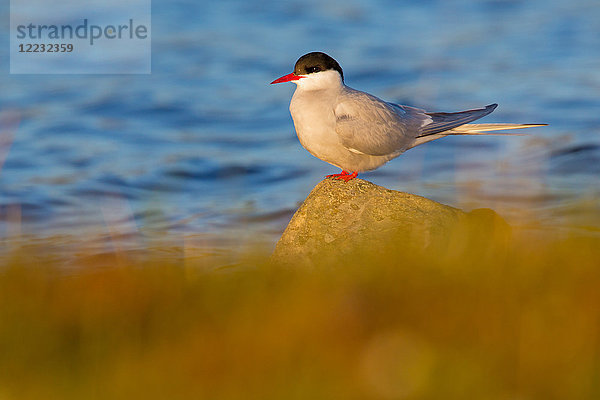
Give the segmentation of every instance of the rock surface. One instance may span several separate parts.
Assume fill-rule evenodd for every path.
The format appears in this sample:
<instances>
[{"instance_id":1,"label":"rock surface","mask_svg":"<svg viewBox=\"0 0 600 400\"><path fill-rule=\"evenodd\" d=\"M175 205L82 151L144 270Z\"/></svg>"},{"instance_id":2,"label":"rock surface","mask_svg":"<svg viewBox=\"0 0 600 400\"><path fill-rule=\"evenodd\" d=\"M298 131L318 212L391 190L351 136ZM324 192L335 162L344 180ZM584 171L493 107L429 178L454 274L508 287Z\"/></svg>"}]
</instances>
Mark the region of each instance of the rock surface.
<instances>
[{"instance_id":1,"label":"rock surface","mask_svg":"<svg viewBox=\"0 0 600 400\"><path fill-rule=\"evenodd\" d=\"M277 244L271 260L279 264L315 267L323 264L340 262L345 257L356 253L357 249L375 254L393 248L415 251L443 251L473 239L484 237L505 237L511 233L505 221L490 209L480 209L466 212L416 195L390 190L361 179L354 179L348 182L328 178L319 183L311 192L292 218Z\"/></svg>"}]
</instances>

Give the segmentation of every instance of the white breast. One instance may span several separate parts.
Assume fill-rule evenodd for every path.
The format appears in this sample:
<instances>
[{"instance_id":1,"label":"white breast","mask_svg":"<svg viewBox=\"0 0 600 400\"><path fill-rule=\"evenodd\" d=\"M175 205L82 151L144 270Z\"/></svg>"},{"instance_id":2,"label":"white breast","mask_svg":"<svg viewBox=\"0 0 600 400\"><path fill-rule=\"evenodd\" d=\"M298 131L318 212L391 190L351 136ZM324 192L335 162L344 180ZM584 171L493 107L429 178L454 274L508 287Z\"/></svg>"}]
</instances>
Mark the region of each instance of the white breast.
<instances>
[{"instance_id":1,"label":"white breast","mask_svg":"<svg viewBox=\"0 0 600 400\"><path fill-rule=\"evenodd\" d=\"M303 147L315 156L334 165L340 166L335 161L339 158L340 152L347 151L340 143L339 138L335 130L336 119L334 113L334 106L336 101L337 93L326 90L303 90L299 86L293 96L290 105L290 112L292 116L298 138Z\"/></svg>"}]
</instances>

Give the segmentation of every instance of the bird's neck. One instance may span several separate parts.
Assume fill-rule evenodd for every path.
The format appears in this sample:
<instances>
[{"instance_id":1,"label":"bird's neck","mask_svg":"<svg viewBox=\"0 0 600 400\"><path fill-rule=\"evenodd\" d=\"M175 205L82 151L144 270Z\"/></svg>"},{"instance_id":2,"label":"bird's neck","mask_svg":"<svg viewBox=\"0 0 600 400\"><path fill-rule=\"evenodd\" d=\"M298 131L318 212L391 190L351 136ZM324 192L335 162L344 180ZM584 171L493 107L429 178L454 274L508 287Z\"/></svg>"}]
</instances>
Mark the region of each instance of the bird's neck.
<instances>
[{"instance_id":1,"label":"bird's neck","mask_svg":"<svg viewBox=\"0 0 600 400\"><path fill-rule=\"evenodd\" d=\"M338 92L342 90L344 84L339 73L334 70L330 70L308 75L301 79L293 82L297 84L297 90L309 92L312 91L325 91Z\"/></svg>"}]
</instances>

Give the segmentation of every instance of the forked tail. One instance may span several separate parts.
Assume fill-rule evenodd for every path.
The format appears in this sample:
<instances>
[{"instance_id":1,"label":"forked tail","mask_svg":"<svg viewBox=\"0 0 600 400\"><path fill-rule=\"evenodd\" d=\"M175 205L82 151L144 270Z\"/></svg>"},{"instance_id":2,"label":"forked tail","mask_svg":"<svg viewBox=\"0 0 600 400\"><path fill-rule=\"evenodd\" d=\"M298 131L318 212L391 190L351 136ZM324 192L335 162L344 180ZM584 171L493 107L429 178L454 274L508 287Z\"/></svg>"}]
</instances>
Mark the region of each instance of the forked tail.
<instances>
[{"instance_id":1,"label":"forked tail","mask_svg":"<svg viewBox=\"0 0 600 400\"><path fill-rule=\"evenodd\" d=\"M548 124L525 124L503 123L487 123L485 124L467 124L459 126L448 131L442 132L443 135L515 135L515 133L488 133L491 132L498 131L519 129L544 126Z\"/></svg>"},{"instance_id":2,"label":"forked tail","mask_svg":"<svg viewBox=\"0 0 600 400\"><path fill-rule=\"evenodd\" d=\"M516 135L513 133L498 133L497 131L511 130L543 126L548 124L525 124L503 123L469 124L471 122L489 114L497 107L497 104L492 104L481 109L477 109L453 113L426 113L433 121L423 127L419 136L416 137L412 147L449 135Z\"/></svg>"}]
</instances>

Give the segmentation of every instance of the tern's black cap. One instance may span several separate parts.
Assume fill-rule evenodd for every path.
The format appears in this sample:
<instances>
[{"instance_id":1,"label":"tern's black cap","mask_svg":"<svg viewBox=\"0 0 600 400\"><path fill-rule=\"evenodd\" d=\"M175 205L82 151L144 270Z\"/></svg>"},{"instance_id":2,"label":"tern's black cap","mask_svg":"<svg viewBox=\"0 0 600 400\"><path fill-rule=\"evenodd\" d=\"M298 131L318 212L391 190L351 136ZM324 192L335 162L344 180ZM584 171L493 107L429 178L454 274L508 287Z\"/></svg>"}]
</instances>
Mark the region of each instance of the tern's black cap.
<instances>
[{"instance_id":1,"label":"tern's black cap","mask_svg":"<svg viewBox=\"0 0 600 400\"><path fill-rule=\"evenodd\" d=\"M322 52L311 52L300 57L297 61L294 68L294 75L305 75L322 71L335 70L339 72L343 82L343 73L342 69L337 61L328 55Z\"/></svg>"}]
</instances>

